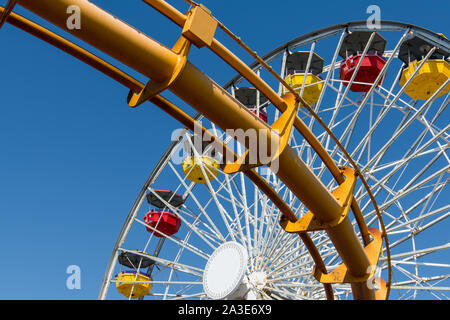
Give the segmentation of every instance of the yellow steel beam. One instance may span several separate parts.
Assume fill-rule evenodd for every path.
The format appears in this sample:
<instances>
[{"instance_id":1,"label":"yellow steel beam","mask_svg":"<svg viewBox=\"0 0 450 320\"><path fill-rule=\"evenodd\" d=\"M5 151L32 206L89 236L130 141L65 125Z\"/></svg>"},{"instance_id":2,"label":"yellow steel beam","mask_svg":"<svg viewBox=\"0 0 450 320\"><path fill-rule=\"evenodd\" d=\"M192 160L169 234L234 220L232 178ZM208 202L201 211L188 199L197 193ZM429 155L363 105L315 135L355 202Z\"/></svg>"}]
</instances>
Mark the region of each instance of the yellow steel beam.
<instances>
[{"instance_id":1,"label":"yellow steel beam","mask_svg":"<svg viewBox=\"0 0 450 320\"><path fill-rule=\"evenodd\" d=\"M170 77L173 69L177 62L177 54L109 14L86 0L19 0L19 4L59 27L66 29L67 9L70 5L77 5L82 13L82 28L71 31L74 35L153 80L161 82ZM223 89L194 66L188 62L169 89L174 93L223 129L263 130L268 128ZM315 213L318 220L322 223L330 222L340 215L343 208L292 149L288 145L279 156L279 169L276 174L285 184L305 205L308 209ZM328 230L328 234L352 276L359 277L366 275L370 264L367 256L347 217L341 224ZM374 292L366 286L359 284L352 284L355 299L375 299ZM238 141L246 145L245 141Z\"/></svg>"},{"instance_id":2,"label":"yellow steel beam","mask_svg":"<svg viewBox=\"0 0 450 320\"><path fill-rule=\"evenodd\" d=\"M120 83L132 91L138 91L143 89L144 85L124 72L75 44L47 29L21 16L11 12L8 18L8 22L18 28L54 46L96 69L104 74ZM197 122L190 116L160 95L156 95L148 101L150 101L190 130L195 131L198 126L205 137L205 139L212 142L217 140L215 136ZM280 211L285 217L294 222L297 218L290 208L268 183L266 180L253 170L243 172L258 188L263 193L268 197ZM310 253L316 265L317 270L324 274L328 273L319 252L308 234L298 234ZM331 284L323 283L327 299L332 300L334 296ZM220 150L225 150L229 147L219 140L221 146ZM232 152L228 151L223 155L234 155L233 161L238 157ZM0 15L4 12L4 8L0 7Z\"/></svg>"}]
</instances>

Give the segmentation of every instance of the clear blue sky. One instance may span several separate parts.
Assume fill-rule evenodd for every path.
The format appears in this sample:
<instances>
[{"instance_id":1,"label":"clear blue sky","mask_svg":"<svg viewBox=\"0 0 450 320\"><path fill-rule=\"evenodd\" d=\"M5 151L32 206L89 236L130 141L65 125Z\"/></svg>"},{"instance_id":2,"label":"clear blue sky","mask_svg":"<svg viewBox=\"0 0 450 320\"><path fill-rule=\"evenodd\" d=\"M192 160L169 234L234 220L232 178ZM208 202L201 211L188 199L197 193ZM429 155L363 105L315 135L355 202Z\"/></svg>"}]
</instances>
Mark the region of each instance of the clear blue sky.
<instances>
[{"instance_id":1,"label":"clear blue sky","mask_svg":"<svg viewBox=\"0 0 450 320\"><path fill-rule=\"evenodd\" d=\"M126 104L127 89L68 55L9 25L5 25L0 31L1 50L0 107L0 229L1 265L0 299L95 299L115 241L128 211L151 170L169 144L172 130L179 127L178 123L148 103L143 107L132 110ZM450 7L448 1L433 1L431 7L424 8L425 1L239 1L235 0L219 1L203 0L203 4L212 10L213 14L261 55L302 34L330 25L367 18L366 9L371 3L380 6L382 19L406 22L448 34L448 14ZM174 44L180 29L139 0L90 0L170 47ZM189 59L220 84L226 83L236 73L229 68L218 67L218 60L206 49L193 51ZM73 264L80 266L82 275L81 290L67 290L66 285L66 268ZM189 8L182 0L168 1L183 12ZM43 22L19 6L16 11L36 21ZM252 62L246 55L243 61ZM0 0L2 6L8 1Z\"/></svg>"}]
</instances>

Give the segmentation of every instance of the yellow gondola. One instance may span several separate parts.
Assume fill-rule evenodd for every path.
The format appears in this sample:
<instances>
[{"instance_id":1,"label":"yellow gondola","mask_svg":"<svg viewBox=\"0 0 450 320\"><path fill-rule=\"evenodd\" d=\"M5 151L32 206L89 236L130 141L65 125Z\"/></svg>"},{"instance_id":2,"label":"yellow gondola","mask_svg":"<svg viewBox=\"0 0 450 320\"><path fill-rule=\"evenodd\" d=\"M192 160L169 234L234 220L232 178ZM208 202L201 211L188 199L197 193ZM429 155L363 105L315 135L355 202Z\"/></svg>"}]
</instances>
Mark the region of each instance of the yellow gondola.
<instances>
[{"instance_id":1,"label":"yellow gondola","mask_svg":"<svg viewBox=\"0 0 450 320\"><path fill-rule=\"evenodd\" d=\"M421 68L417 70L426 55L429 53L433 46L432 44L421 38L414 36L402 44L398 55L399 59L403 61L406 66L402 72L399 85L404 86L410 79L410 81L404 92L414 100L427 100L437 92L450 76L450 65L448 61L449 53L441 48L435 48L434 52L429 56L428 60L424 62ZM435 96L437 97L442 96L450 91L450 85L448 85ZM442 34L438 34L442 37L445 38ZM412 79L414 72L417 72Z\"/></svg>"},{"instance_id":2,"label":"yellow gondola","mask_svg":"<svg viewBox=\"0 0 450 320\"><path fill-rule=\"evenodd\" d=\"M312 105L318 101L321 92L323 88L323 80L318 76L323 70L323 59L314 52L310 58L310 53L306 51L298 51L289 55L286 60L286 68L288 76L285 79L288 84L300 94L301 93L302 98L310 105ZM308 63L308 59L310 62L307 75L305 72ZM303 93L300 91L304 83Z\"/></svg>"},{"instance_id":3,"label":"yellow gondola","mask_svg":"<svg viewBox=\"0 0 450 320\"><path fill-rule=\"evenodd\" d=\"M212 157L206 156L197 157L193 156L188 156L183 160L182 165L183 171L187 179L193 182L198 183L205 183L213 180L218 176L220 166L218 161ZM202 166L205 173L205 175L202 170Z\"/></svg>"},{"instance_id":4,"label":"yellow gondola","mask_svg":"<svg viewBox=\"0 0 450 320\"><path fill-rule=\"evenodd\" d=\"M135 271L126 271L119 273L115 278L117 291L128 298L140 298L146 295L150 292L152 285L151 281L151 277L147 276ZM146 282L140 282L144 280Z\"/></svg>"},{"instance_id":5,"label":"yellow gondola","mask_svg":"<svg viewBox=\"0 0 450 320\"><path fill-rule=\"evenodd\" d=\"M302 94L302 98L310 105L312 105L318 101L321 92L323 88L323 83L322 79L311 73L307 73L306 77L304 89ZM300 93L303 83L305 75L304 73L295 73L286 77L286 82L294 89Z\"/></svg>"},{"instance_id":6,"label":"yellow gondola","mask_svg":"<svg viewBox=\"0 0 450 320\"><path fill-rule=\"evenodd\" d=\"M406 88L404 92L414 100L426 100L432 96L447 80L450 76L450 63L443 59L436 60L427 60L411 81ZM422 61L415 60L408 65L402 72L400 84L402 87L411 77ZM450 83L436 96L438 97L450 92Z\"/></svg>"}]
</instances>

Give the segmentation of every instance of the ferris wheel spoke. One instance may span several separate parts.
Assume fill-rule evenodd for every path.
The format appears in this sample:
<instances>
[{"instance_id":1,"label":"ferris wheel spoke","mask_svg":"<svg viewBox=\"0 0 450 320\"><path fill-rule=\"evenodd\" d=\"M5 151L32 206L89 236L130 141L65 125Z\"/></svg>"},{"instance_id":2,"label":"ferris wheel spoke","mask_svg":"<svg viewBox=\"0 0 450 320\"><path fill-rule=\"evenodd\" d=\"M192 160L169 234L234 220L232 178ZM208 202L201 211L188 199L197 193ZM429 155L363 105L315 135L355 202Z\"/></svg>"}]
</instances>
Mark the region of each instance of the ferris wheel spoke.
<instances>
[{"instance_id":1,"label":"ferris wheel spoke","mask_svg":"<svg viewBox=\"0 0 450 320\"><path fill-rule=\"evenodd\" d=\"M320 92L319 97L314 110L316 112L318 111L320 107L330 80L331 78L334 74L337 58L343 42L346 35L346 30L343 30L340 35L332 60L330 64L330 67L327 73L326 78L324 82L324 87L322 91ZM315 118L311 116L310 122L308 126L311 130L313 127Z\"/></svg>"},{"instance_id":2,"label":"ferris wheel spoke","mask_svg":"<svg viewBox=\"0 0 450 320\"><path fill-rule=\"evenodd\" d=\"M422 151L435 141L439 136L436 136L426 144L403 161L395 163L395 167L381 179L375 183L372 187L372 189L380 188L380 185L387 182L399 169L405 168L404 166L409 164L412 159L416 159L422 156L428 154ZM366 191L365 193L358 192L356 198L361 199L367 195ZM437 154L429 163L430 164L434 163L441 154ZM410 181L403 189L407 188L417 179L411 179ZM422 169L416 176L417 178L421 176L425 170ZM427 165L423 168L428 168L429 166ZM448 127L442 131L441 132L445 131ZM385 167L386 169L389 165Z\"/></svg>"},{"instance_id":3,"label":"ferris wheel spoke","mask_svg":"<svg viewBox=\"0 0 450 320\"><path fill-rule=\"evenodd\" d=\"M270 216L273 218L270 218L268 223L265 229L264 241L263 242L263 247L260 254L262 257L267 256L268 256L268 251L271 247L272 241L275 237L281 233L278 227L277 229L276 227L278 223L279 213L278 214L275 212L273 204L270 210ZM260 269L264 268L264 259L259 259L259 263L257 263L257 268Z\"/></svg>"},{"instance_id":4,"label":"ferris wheel spoke","mask_svg":"<svg viewBox=\"0 0 450 320\"><path fill-rule=\"evenodd\" d=\"M345 90L343 87L343 81L339 79L332 79L332 81L334 81L339 84L339 88L334 87L333 84L329 84L328 87L337 93L337 100L338 100L340 98L339 102L337 101L334 107L332 109L336 111L336 112L347 108L354 107L358 108L359 104L358 102L352 99L347 95L346 90L349 87L347 86L346 85ZM348 104L343 104L343 100L348 101ZM327 110L323 109L319 111L322 113L326 111ZM341 92L343 88L345 92Z\"/></svg>"},{"instance_id":5,"label":"ferris wheel spoke","mask_svg":"<svg viewBox=\"0 0 450 320\"><path fill-rule=\"evenodd\" d=\"M436 178L437 178L441 175L445 174L450 166L446 166L435 172L416 184L407 188L403 188L399 190L393 198L387 201L380 206L379 205L381 211L387 210L391 206L397 201L409 194L417 190L424 188L424 185L429 182ZM436 189L437 190L442 187L444 187L447 183L447 181L443 181L445 182L440 183ZM374 210L368 213L365 217L366 219L375 214Z\"/></svg>"},{"instance_id":6,"label":"ferris wheel spoke","mask_svg":"<svg viewBox=\"0 0 450 320\"><path fill-rule=\"evenodd\" d=\"M327 126L332 130L333 130L341 125L345 125L345 121L349 118L354 114L354 111L337 122L332 124L331 123ZM327 151L329 148L329 144L331 141L330 137L324 133L320 135L319 134L318 138L321 138L321 145L326 137L327 141L327 142L324 147ZM317 175L318 178L321 178L326 171L327 169L324 163L322 161L320 164L319 172ZM338 154L339 156L343 161L338 160L337 162L339 163L344 162L344 163L348 160L342 155ZM335 156L338 152L338 147L336 146L331 153L332 156ZM311 164L315 162L317 159L317 153L314 153L313 158L312 156ZM298 156L302 156L301 152ZM303 143L306 145L306 142Z\"/></svg>"},{"instance_id":7,"label":"ferris wheel spoke","mask_svg":"<svg viewBox=\"0 0 450 320\"><path fill-rule=\"evenodd\" d=\"M289 273L293 271L298 271L298 266L294 266L293 268L287 269L282 272L271 274L271 278L267 280L267 283L278 282L285 280L292 279L303 278L311 276L312 270L306 271L301 273L291 274ZM277 275L287 275L285 276L276 278Z\"/></svg>"},{"instance_id":8,"label":"ferris wheel spoke","mask_svg":"<svg viewBox=\"0 0 450 320\"><path fill-rule=\"evenodd\" d=\"M250 223L249 218L250 214L250 210L248 209L247 200L246 187L244 174L241 172L238 173L240 179L242 195L242 199L244 206L244 211L243 216L244 214L245 231L247 243L248 251L251 257L253 258L253 248L251 238ZM240 155L241 153L241 147L239 144L239 149L238 151ZM253 259L249 260L253 263Z\"/></svg>"},{"instance_id":9,"label":"ferris wheel spoke","mask_svg":"<svg viewBox=\"0 0 450 320\"><path fill-rule=\"evenodd\" d=\"M268 257L272 257L277 253L274 253L278 250L286 250L286 248L284 245L287 240L289 236L289 234L288 234L279 230L278 231L275 238L272 242L266 255ZM278 257L282 255L283 253L284 252L279 252L275 258L271 259L266 259L263 265L259 268L264 269L268 269L272 261L276 261Z\"/></svg>"},{"instance_id":10,"label":"ferris wheel spoke","mask_svg":"<svg viewBox=\"0 0 450 320\"><path fill-rule=\"evenodd\" d=\"M287 236L282 233L278 231L273 238L269 238L269 240L271 239L270 245L266 246L266 250L262 253L266 257L272 257L276 250L283 247L281 244L285 240ZM259 269L264 270L268 270L270 267L271 262L272 264L272 259L267 258L262 260L261 261L259 265Z\"/></svg>"},{"instance_id":11,"label":"ferris wheel spoke","mask_svg":"<svg viewBox=\"0 0 450 320\"><path fill-rule=\"evenodd\" d=\"M400 244L409 239L413 236L418 234L430 228L440 222L444 220L448 217L448 214L447 214L437 218L432 221L427 223L426 225L422 226L419 228L415 228L413 232L412 232L406 236L392 243L391 248L392 246L392 248Z\"/></svg>"},{"instance_id":12,"label":"ferris wheel spoke","mask_svg":"<svg viewBox=\"0 0 450 320\"><path fill-rule=\"evenodd\" d=\"M258 219L259 221L259 227L257 227L257 234L255 234L257 240L256 242L256 246L257 250L256 255L258 258L261 256L261 252L262 252L265 239L263 235L264 230L267 230L268 220L269 219L268 214L267 201L268 201L267 197L262 195L258 195L257 199L255 199L255 203L259 199L261 205L261 209L260 210L261 214ZM255 267L259 266L258 265L258 261L255 262Z\"/></svg>"},{"instance_id":13,"label":"ferris wheel spoke","mask_svg":"<svg viewBox=\"0 0 450 320\"><path fill-rule=\"evenodd\" d=\"M274 258L272 263L267 267L273 268L268 275L269 276L270 276L276 273L287 266L303 258L302 257L302 256L297 253L299 249L298 248L294 248L295 255L289 254L287 254L294 244L296 244L298 240L294 238L293 240L290 244L286 244L285 248L282 253L279 254ZM285 258L281 257L285 256Z\"/></svg>"},{"instance_id":14,"label":"ferris wheel spoke","mask_svg":"<svg viewBox=\"0 0 450 320\"><path fill-rule=\"evenodd\" d=\"M423 188L428 187L424 184L428 183L436 178L438 178L446 173L450 167L450 165L446 165L446 166L442 168L431 174L415 184L411 186L410 182L398 191L395 198L393 199L397 199L403 197L411 192L420 188ZM446 185L448 181L445 181L440 184L442 184ZM417 178L415 176L414 178L414 182L416 182Z\"/></svg>"},{"instance_id":15,"label":"ferris wheel spoke","mask_svg":"<svg viewBox=\"0 0 450 320\"><path fill-rule=\"evenodd\" d=\"M221 240L216 237L216 234L212 233L212 234L207 231L199 228L195 225L200 221L209 231L214 232L206 223L201 220L199 216L191 213L187 213L187 211L179 208L174 207L160 196L151 188L148 190L161 201L165 206L173 211L178 213L178 216L182 221L184 223L200 237L209 245L213 248L217 247L209 242L206 238L211 239L209 240L214 241ZM195 218L194 223L189 223L183 215L184 214L190 217ZM188 210L187 206L184 208Z\"/></svg>"},{"instance_id":16,"label":"ferris wheel spoke","mask_svg":"<svg viewBox=\"0 0 450 320\"><path fill-rule=\"evenodd\" d=\"M173 298L167 299L170 300L185 300L189 299L198 298L206 297L206 293L204 292L202 292L200 293L188 295L182 295L176 296Z\"/></svg>"},{"instance_id":17,"label":"ferris wheel spoke","mask_svg":"<svg viewBox=\"0 0 450 320\"><path fill-rule=\"evenodd\" d=\"M429 282L423 283L422 284L421 279L416 276L416 275L401 267L397 264L393 265L393 267L398 270L404 275L412 281L416 286L397 286L399 285L394 286L394 289L412 290L416 291L417 290L421 290L440 291L449 291L445 289L446 288L432 286ZM416 296L417 292L414 292L414 297ZM449 289L450 291L450 286Z\"/></svg>"},{"instance_id":18,"label":"ferris wheel spoke","mask_svg":"<svg viewBox=\"0 0 450 320\"><path fill-rule=\"evenodd\" d=\"M211 228L209 224L202 220L200 216L195 214L191 211L189 216L193 218L195 220L191 223L187 223L187 225L192 231L195 230L195 233L200 233L200 234L216 244L212 246L214 247L218 246L221 242L223 240L219 237L218 237L214 230ZM186 208L184 208L188 211L190 210ZM185 210L182 211L185 212Z\"/></svg>"},{"instance_id":19,"label":"ferris wheel spoke","mask_svg":"<svg viewBox=\"0 0 450 320\"><path fill-rule=\"evenodd\" d=\"M414 72L412 76L400 89L397 93L392 99L386 107L384 111L378 116L374 124L369 129L364 137L362 138L360 143L356 146L351 154L352 158L362 145L368 135L372 134L374 130L378 127L381 121L397 101L399 99L401 94L403 93L405 89L409 84L412 79L417 73L420 69L428 60L431 55L435 50L437 48L433 47L427 54L418 67Z\"/></svg>"},{"instance_id":20,"label":"ferris wheel spoke","mask_svg":"<svg viewBox=\"0 0 450 320\"><path fill-rule=\"evenodd\" d=\"M225 177L226 185L227 190L231 198L232 208L232 209L234 213L234 220L236 221L235 226L236 224L238 234L241 240L241 242L248 251L248 246L246 240L245 242L245 238L242 226L240 222L241 218L240 219L240 215L237 210L237 205L236 200L234 194L232 190L232 187L230 183L230 178L227 174Z\"/></svg>"},{"instance_id":21,"label":"ferris wheel spoke","mask_svg":"<svg viewBox=\"0 0 450 320\"><path fill-rule=\"evenodd\" d=\"M383 158L386 154L390 147L395 143L395 139L391 138L373 155L370 157L368 153L368 158L365 164L361 166L361 172L363 172L369 168L377 167L379 163ZM360 151L360 155L356 160L359 164L361 158L364 153L366 146L370 147L370 141L372 140L373 134L368 136L368 137ZM410 112L407 112L402 119L392 134L395 136L399 131L402 127L408 118ZM370 121L369 128L372 124L372 121Z\"/></svg>"},{"instance_id":22,"label":"ferris wheel spoke","mask_svg":"<svg viewBox=\"0 0 450 320\"><path fill-rule=\"evenodd\" d=\"M171 284L173 285L178 284L182 284L193 285L191 284L197 285L201 285L202 283L203 282L185 281L159 281L155 280L147 281L126 281L120 280L122 281L117 281L113 280L112 282L119 282L128 283L126 282L133 283L143 283L162 284Z\"/></svg>"},{"instance_id":23,"label":"ferris wheel spoke","mask_svg":"<svg viewBox=\"0 0 450 320\"><path fill-rule=\"evenodd\" d=\"M433 267L444 268L450 268L450 264L444 264L434 263L424 262L410 261L392 260L391 262L394 264L399 264L399 265L403 264L417 266ZM416 275L417 277L417 274Z\"/></svg>"},{"instance_id":24,"label":"ferris wheel spoke","mask_svg":"<svg viewBox=\"0 0 450 320\"><path fill-rule=\"evenodd\" d=\"M443 176L441 176L438 181L437 181L433 190L434 195L433 196L428 198L422 207L422 209L418 215L418 217L422 217L425 213L430 211L435 205L436 201L437 201L439 196L443 189L442 187L438 192L439 181L440 182L442 177ZM423 225L423 221L422 220L419 226L417 221L414 224L414 228L417 228L422 226ZM434 199L431 198L435 197L434 198Z\"/></svg>"},{"instance_id":25,"label":"ferris wheel spoke","mask_svg":"<svg viewBox=\"0 0 450 320\"><path fill-rule=\"evenodd\" d=\"M180 250L178 251L176 256L174 260L175 263L178 263L184 251L184 248L180 248ZM184 240L185 243L189 241L193 232L193 229L190 229L187 233ZM164 297L166 300L167 298L167 294L169 293L170 285L167 285L165 290ZM168 278L168 280L171 280L174 275L175 270L173 269L172 269ZM187 291L189 288L189 286L187 286L181 292ZM203 275L203 271L202 269L198 269L201 270L201 278ZM193 223L195 226L196 221L199 221L197 220ZM180 294L180 290L177 294L178 295Z\"/></svg>"},{"instance_id":26,"label":"ferris wheel spoke","mask_svg":"<svg viewBox=\"0 0 450 320\"><path fill-rule=\"evenodd\" d=\"M185 248L193 253L194 253L200 257L207 259L209 258L208 254L196 247L191 244L181 242L179 239L177 239L173 236L164 235L163 232L153 227L138 219L135 219L135 221L155 232L159 232L165 236L166 239L168 239L178 245Z\"/></svg>"},{"instance_id":27,"label":"ferris wheel spoke","mask_svg":"<svg viewBox=\"0 0 450 320\"><path fill-rule=\"evenodd\" d=\"M281 285L285 288L296 288L315 289L319 291L324 289L322 284L307 283L299 282L288 282ZM337 288L342 289L343 286L336 286Z\"/></svg>"},{"instance_id":28,"label":"ferris wheel spoke","mask_svg":"<svg viewBox=\"0 0 450 320\"><path fill-rule=\"evenodd\" d=\"M228 231L228 235L231 236L231 240L234 241L236 240L236 236L237 236L234 231L234 228L229 224L233 222L233 219L228 215L219 201L214 190L212 190L212 187L209 183L206 187L206 188L214 200L219 211L222 217L222 220L226 226L226 227ZM237 220L236 223L240 223Z\"/></svg>"},{"instance_id":29,"label":"ferris wheel spoke","mask_svg":"<svg viewBox=\"0 0 450 320\"><path fill-rule=\"evenodd\" d=\"M416 203L412 205L406 210L404 211L403 216L400 216L387 224L385 228L393 231L391 232L395 232L395 230L402 227L403 225L401 221L402 219L415 222L415 221L419 221L435 214L446 210L446 207L441 208L429 213L430 214L425 214L422 212L420 216L414 219L410 220L408 218L410 214L429 199L433 196L432 192L426 196ZM391 230L395 227L396 227L395 223L399 223L399 227L393 230ZM405 222L406 225L410 222Z\"/></svg>"},{"instance_id":30,"label":"ferris wheel spoke","mask_svg":"<svg viewBox=\"0 0 450 320\"><path fill-rule=\"evenodd\" d=\"M253 211L253 238L254 246L253 244L255 257L258 255L259 247L259 241L258 237L259 235L258 230L259 210L260 210L262 218L263 212L262 207L261 210L259 208L259 197L261 196L258 188L254 188L253 210ZM262 228L262 224L260 224L260 228Z\"/></svg>"},{"instance_id":31,"label":"ferris wheel spoke","mask_svg":"<svg viewBox=\"0 0 450 320\"><path fill-rule=\"evenodd\" d=\"M442 245L428 248L424 249L416 250L408 252L404 252L392 255L390 259L396 260L394 259L399 259L403 258L405 262L406 261L409 261L415 257L420 258L430 254L444 250L446 250L450 248L450 243L449 243ZM381 256L380 260L382 261L386 260L386 258Z\"/></svg>"},{"instance_id":32,"label":"ferris wheel spoke","mask_svg":"<svg viewBox=\"0 0 450 320\"><path fill-rule=\"evenodd\" d=\"M431 159L416 175L412 178L411 179L401 190L407 189L411 187L420 177L422 177L425 172L429 170L429 169L438 159L438 158L442 156L443 152L441 151L440 153L436 154L436 156Z\"/></svg>"},{"instance_id":33,"label":"ferris wheel spoke","mask_svg":"<svg viewBox=\"0 0 450 320\"><path fill-rule=\"evenodd\" d=\"M436 284L440 283L442 281L450 278L450 274L447 274L443 275L427 277L420 277L419 280L421 282L436 282ZM414 280L404 280L406 281L402 281L394 282L393 285L398 286L404 286L412 284L414 284L417 282Z\"/></svg>"},{"instance_id":34,"label":"ferris wheel spoke","mask_svg":"<svg viewBox=\"0 0 450 320\"><path fill-rule=\"evenodd\" d=\"M369 98L373 97L373 93L377 86L377 84L385 75L390 65L400 48L400 47L410 32L410 31L409 27L403 34L397 43L391 54L390 54L388 59L384 65L376 79L371 86L369 90L362 101L361 102L358 108L357 107L358 112L361 112L362 108L367 102ZM356 122L357 118L356 116L354 119L352 119L351 123ZM394 87L395 81L391 88L390 92L392 92ZM399 73L394 79L397 80L400 73L400 70Z\"/></svg>"},{"instance_id":35,"label":"ferris wheel spoke","mask_svg":"<svg viewBox=\"0 0 450 320\"><path fill-rule=\"evenodd\" d=\"M225 240L224 236L222 234L218 229L216 225L209 216L204 209L204 208L200 203L194 194L190 190L189 194L190 199L194 201L198 208L201 212L208 222L210 227L214 230L217 236L223 241ZM184 186L186 190L189 190L188 186L186 184L177 171L171 162L168 162L169 166L175 174L176 174L180 181Z\"/></svg>"},{"instance_id":36,"label":"ferris wheel spoke","mask_svg":"<svg viewBox=\"0 0 450 320\"><path fill-rule=\"evenodd\" d=\"M431 294L436 298L440 299L443 297L439 297L436 293L441 293L445 299L448 299L448 296L444 295L443 292L445 292L450 291L450 287L435 287L411 286L404 286L392 285L390 290L397 290L418 291L416 290L423 291L427 291ZM404 297L407 294L405 293ZM414 295L413 297L410 298L414 298Z\"/></svg>"},{"instance_id":37,"label":"ferris wheel spoke","mask_svg":"<svg viewBox=\"0 0 450 320\"><path fill-rule=\"evenodd\" d=\"M431 103L430 102L434 99L436 95L434 95L425 103L424 103L422 107L417 110L413 116L406 121L401 127L397 128L390 139L377 153L366 165L365 168L367 168L372 165L375 160L375 159L380 158L384 155L389 148L398 137L399 135L403 133L406 128L409 127L412 122L418 118L420 114L424 112L424 109L428 107ZM445 84L450 83L450 79L448 79ZM439 91L443 89L445 87L441 87ZM430 127L429 126L430 132L432 131ZM442 149L442 146L439 147ZM444 134L443 132L442 135Z\"/></svg>"},{"instance_id":38,"label":"ferris wheel spoke","mask_svg":"<svg viewBox=\"0 0 450 320\"><path fill-rule=\"evenodd\" d=\"M282 299L287 299L306 300L312 300L312 299L305 296L300 295L293 292L291 292L283 288L277 287L271 287L270 290L271 291L279 294Z\"/></svg>"},{"instance_id":39,"label":"ferris wheel spoke","mask_svg":"<svg viewBox=\"0 0 450 320\"><path fill-rule=\"evenodd\" d=\"M392 222L392 226L386 226L386 231L387 229L391 233L399 229L405 228L409 228L412 224L414 227L417 222L422 222L426 219L437 214L439 214L450 209L450 205L447 205L440 208L419 216L413 219L409 219L405 222L396 224L395 226L394 222ZM447 212L441 217L446 218L450 212ZM405 211L405 216L407 216L406 212Z\"/></svg>"},{"instance_id":40,"label":"ferris wheel spoke","mask_svg":"<svg viewBox=\"0 0 450 320\"><path fill-rule=\"evenodd\" d=\"M159 265L164 267L176 269L178 271L187 273L196 276L202 276L202 274L203 270L199 268L192 266L187 265L172 261L156 256L148 254L140 254L139 252L135 252L127 249L121 248L119 248L119 250L127 252L131 252L137 255L140 255L145 258L149 257Z\"/></svg>"},{"instance_id":41,"label":"ferris wheel spoke","mask_svg":"<svg viewBox=\"0 0 450 320\"><path fill-rule=\"evenodd\" d=\"M449 278L449 274L445 274L443 275L439 275L435 276L427 277L408 276L409 280L395 281L392 285L391 289L396 288L394 289L401 290L412 290L416 289L407 285L416 284L424 284L428 285L428 288L430 293L434 292L439 294L442 288L436 287L439 283ZM422 290L424 287L417 287L417 290Z\"/></svg>"},{"instance_id":42,"label":"ferris wheel spoke","mask_svg":"<svg viewBox=\"0 0 450 320\"><path fill-rule=\"evenodd\" d=\"M420 203L418 203L410 207L409 209L402 212L402 216L392 219L392 220L387 226L388 230L389 229L397 223L401 223L401 219L407 220L410 213L421 205L425 202L427 198L423 198ZM441 221L447 217L447 214L443 214L445 215L440 216L433 221L427 223L427 228L432 226L434 224ZM434 214L436 212L432 212L428 215L423 213L421 213L417 219L412 221L420 221ZM374 218L367 224L370 225L377 220L376 219L376 218ZM439 213L444 210L438 209L435 211ZM421 231L426 230L421 227L420 228ZM393 234L397 232L392 230ZM432 196L431 192L428 196ZM418 230L414 231L416 232L420 230ZM413 228L417 229L418 227ZM410 229L406 229L404 230L408 230ZM392 248L393 244L391 244ZM401 231L404 232L406 231Z\"/></svg>"}]
</instances>

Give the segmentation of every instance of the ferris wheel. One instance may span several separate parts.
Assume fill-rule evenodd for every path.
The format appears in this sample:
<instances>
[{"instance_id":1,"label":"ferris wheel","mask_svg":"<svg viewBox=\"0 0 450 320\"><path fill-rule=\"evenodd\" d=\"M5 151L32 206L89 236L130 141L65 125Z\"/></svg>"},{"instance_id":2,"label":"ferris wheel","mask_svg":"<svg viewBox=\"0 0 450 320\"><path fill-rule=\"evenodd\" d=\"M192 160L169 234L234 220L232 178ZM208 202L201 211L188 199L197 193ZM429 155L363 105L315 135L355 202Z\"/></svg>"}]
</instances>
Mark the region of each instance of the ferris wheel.
<instances>
[{"instance_id":1,"label":"ferris wheel","mask_svg":"<svg viewBox=\"0 0 450 320\"><path fill-rule=\"evenodd\" d=\"M449 46L435 47L436 43L447 43L442 37L419 28L399 23L383 23L378 31L369 30L363 22L326 28L298 38L281 46L264 57L264 61L279 70L279 74L300 93L339 138L362 172L382 214L382 222L378 218L368 193L361 182L355 184L355 197L368 228L380 229L380 224L384 223L389 240L389 264L385 245L376 269L380 280L392 272L390 298L427 298L448 299L448 249L450 245L444 226L448 226L448 182L449 162L447 154L448 143L449 63ZM187 129L180 131L155 168L130 213L116 246L104 286L113 285L128 298L147 296L151 299L327 299L327 290L314 273L317 263L304 243L294 234L287 233L279 223L282 212L244 173L223 173L206 142L194 147L196 133ZM236 76L224 88L264 122L273 122L280 116L267 99L241 76ZM331 191L337 187L336 182L314 149L300 134L293 133L289 143L299 156ZM264 168L255 169L298 217L305 216L308 210L273 172ZM347 158L307 111L299 109L299 115L317 137L340 168L351 166ZM342 259L325 231L316 231L311 238L328 271L342 266ZM200 115L196 118L226 145L233 138ZM346 299L352 297L352 284L341 282L333 285L333 298ZM258 62L250 67L260 75L264 69ZM353 226L358 229L358 220L352 219ZM280 84L277 91L283 95L283 88ZM374 287L382 284L375 280Z\"/></svg>"},{"instance_id":2,"label":"ferris wheel","mask_svg":"<svg viewBox=\"0 0 450 320\"><path fill-rule=\"evenodd\" d=\"M121 73L78 49L77 54L99 69L131 87L128 103L134 108L149 99L184 125L167 141L168 147L145 183L127 217L116 242L100 290L99 299L304 299L447 299L450 290L448 225L449 205L448 110L450 86L450 42L442 35L417 26L396 22L382 22L377 30L363 22L353 22L329 27L303 35L278 47L249 66L243 66L215 42L212 35L196 34L197 21L221 26L203 6L195 6L187 17L160 1L145 1L187 30L171 50L176 53L175 66L168 80L156 79L141 87ZM241 72L221 88L187 63L190 43L208 47ZM270 132L268 140L278 138L275 153L270 153L266 162L258 155L255 163L249 163L252 132L243 130L243 139L236 139L236 131L229 132L232 122L238 128L256 128L255 144L260 147L261 132ZM178 93L191 105L212 103L191 118L164 99L154 97L168 87ZM210 92L214 99L196 97L195 91ZM85 3L88 18L96 9ZM23 3L43 15L34 4ZM188 81L177 80L189 71ZM103 49L101 42L91 41ZM223 103L222 110L215 102Z\"/></svg>"}]
</instances>

